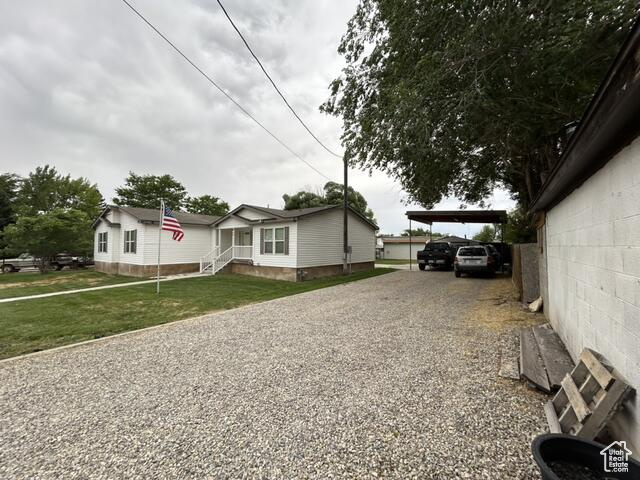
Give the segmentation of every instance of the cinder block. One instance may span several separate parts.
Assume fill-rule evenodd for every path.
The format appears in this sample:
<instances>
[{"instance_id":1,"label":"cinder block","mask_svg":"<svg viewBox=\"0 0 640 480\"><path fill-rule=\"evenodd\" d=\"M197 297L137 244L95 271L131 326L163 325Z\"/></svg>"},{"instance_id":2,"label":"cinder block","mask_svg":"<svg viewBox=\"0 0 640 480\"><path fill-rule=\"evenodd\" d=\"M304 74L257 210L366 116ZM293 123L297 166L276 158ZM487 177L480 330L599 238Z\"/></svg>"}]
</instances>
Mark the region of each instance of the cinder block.
<instances>
[{"instance_id":1,"label":"cinder block","mask_svg":"<svg viewBox=\"0 0 640 480\"><path fill-rule=\"evenodd\" d=\"M615 221L614 225L615 239L615 246L621 246L640 247L640 214L635 215Z\"/></svg>"},{"instance_id":2,"label":"cinder block","mask_svg":"<svg viewBox=\"0 0 640 480\"><path fill-rule=\"evenodd\" d=\"M624 303L624 327L637 336L640 336L640 308L628 303Z\"/></svg>"},{"instance_id":3,"label":"cinder block","mask_svg":"<svg viewBox=\"0 0 640 480\"><path fill-rule=\"evenodd\" d=\"M633 276L617 273L615 275L615 293L616 297L639 308L640 306L640 278L633 277Z\"/></svg>"},{"instance_id":4,"label":"cinder block","mask_svg":"<svg viewBox=\"0 0 640 480\"><path fill-rule=\"evenodd\" d=\"M623 249L622 253L623 261L623 272L626 274L637 277L640 277L640 247L628 247Z\"/></svg>"}]
</instances>

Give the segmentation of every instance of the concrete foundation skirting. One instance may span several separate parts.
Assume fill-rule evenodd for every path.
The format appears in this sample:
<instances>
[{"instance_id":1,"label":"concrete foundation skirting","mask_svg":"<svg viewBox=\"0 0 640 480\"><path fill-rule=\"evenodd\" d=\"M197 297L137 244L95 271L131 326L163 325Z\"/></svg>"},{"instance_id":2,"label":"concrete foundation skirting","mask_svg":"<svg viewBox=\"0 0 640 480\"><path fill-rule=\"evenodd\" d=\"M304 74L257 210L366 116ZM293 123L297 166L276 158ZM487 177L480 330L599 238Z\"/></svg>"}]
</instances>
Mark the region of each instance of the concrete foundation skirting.
<instances>
[{"instance_id":1,"label":"concrete foundation skirting","mask_svg":"<svg viewBox=\"0 0 640 480\"><path fill-rule=\"evenodd\" d=\"M95 270L103 273L145 277L154 276L157 272L157 265L139 265L124 263L95 261ZM198 272L200 267L199 263L185 263L183 264L169 264L161 265L160 270L161 276L173 275Z\"/></svg>"},{"instance_id":2,"label":"concrete foundation skirting","mask_svg":"<svg viewBox=\"0 0 640 480\"><path fill-rule=\"evenodd\" d=\"M225 271L226 272L289 281L302 281L325 277L338 275L342 273L343 264L300 268L285 267L261 266L239 263L231 263ZM356 272L370 270L374 269L374 262L367 262L355 263L351 265L351 271Z\"/></svg>"}]
</instances>

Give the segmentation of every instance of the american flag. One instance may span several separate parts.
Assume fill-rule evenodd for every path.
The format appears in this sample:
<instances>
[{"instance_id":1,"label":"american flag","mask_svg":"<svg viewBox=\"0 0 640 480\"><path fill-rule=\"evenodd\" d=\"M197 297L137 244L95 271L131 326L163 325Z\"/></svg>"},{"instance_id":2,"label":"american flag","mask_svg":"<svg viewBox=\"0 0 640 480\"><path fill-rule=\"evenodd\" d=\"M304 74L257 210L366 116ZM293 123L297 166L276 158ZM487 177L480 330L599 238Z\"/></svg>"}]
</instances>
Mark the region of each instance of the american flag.
<instances>
[{"instance_id":1,"label":"american flag","mask_svg":"<svg viewBox=\"0 0 640 480\"><path fill-rule=\"evenodd\" d=\"M180 241L184 238L184 232L180 224L175 217L172 211L169 207L165 205L164 210L162 222L162 230L165 230L173 232L173 240Z\"/></svg>"}]
</instances>

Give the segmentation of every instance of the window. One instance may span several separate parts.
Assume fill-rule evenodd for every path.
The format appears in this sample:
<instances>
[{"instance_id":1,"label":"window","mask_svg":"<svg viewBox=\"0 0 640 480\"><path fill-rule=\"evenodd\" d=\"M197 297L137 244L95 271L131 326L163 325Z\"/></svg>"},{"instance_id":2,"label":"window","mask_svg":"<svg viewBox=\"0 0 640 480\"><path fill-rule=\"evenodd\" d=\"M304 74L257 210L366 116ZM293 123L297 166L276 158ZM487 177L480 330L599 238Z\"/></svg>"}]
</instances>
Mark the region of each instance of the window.
<instances>
[{"instance_id":1,"label":"window","mask_svg":"<svg viewBox=\"0 0 640 480\"><path fill-rule=\"evenodd\" d=\"M124 231L124 253L136 253L137 234L137 230L131 230L127 231Z\"/></svg>"},{"instance_id":2,"label":"window","mask_svg":"<svg viewBox=\"0 0 640 480\"><path fill-rule=\"evenodd\" d=\"M108 232L100 232L98 235L98 252L101 253L107 253Z\"/></svg>"},{"instance_id":3,"label":"window","mask_svg":"<svg viewBox=\"0 0 640 480\"><path fill-rule=\"evenodd\" d=\"M287 235L285 232L287 227L280 227L276 228L265 228L263 235L263 254L288 254L288 248L286 247Z\"/></svg>"},{"instance_id":4,"label":"window","mask_svg":"<svg viewBox=\"0 0 640 480\"><path fill-rule=\"evenodd\" d=\"M272 254L273 252L273 229L265 229L264 232L264 253L267 254Z\"/></svg>"}]
</instances>

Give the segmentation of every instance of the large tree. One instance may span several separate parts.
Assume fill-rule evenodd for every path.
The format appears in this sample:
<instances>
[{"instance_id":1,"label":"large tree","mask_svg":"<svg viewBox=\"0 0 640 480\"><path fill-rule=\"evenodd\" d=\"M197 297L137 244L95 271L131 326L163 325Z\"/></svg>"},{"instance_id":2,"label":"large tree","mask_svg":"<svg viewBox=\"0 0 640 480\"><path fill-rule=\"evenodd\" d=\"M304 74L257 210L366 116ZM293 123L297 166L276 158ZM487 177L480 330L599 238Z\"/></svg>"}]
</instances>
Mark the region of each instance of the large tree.
<instances>
[{"instance_id":1,"label":"large tree","mask_svg":"<svg viewBox=\"0 0 640 480\"><path fill-rule=\"evenodd\" d=\"M324 185L324 193L320 193L305 191L300 191L293 195L283 194L284 205L284 209L288 210L329 205L342 205L344 196L342 184L330 181ZM348 187L348 192L347 197L350 207L359 212L369 219L375 222L374 214L372 210L368 208L368 204L363 195L359 192L355 191L352 187Z\"/></svg>"},{"instance_id":2,"label":"large tree","mask_svg":"<svg viewBox=\"0 0 640 480\"><path fill-rule=\"evenodd\" d=\"M130 172L128 177L125 180L125 185L115 189L117 196L112 200L116 205L157 209L160 208L160 202L162 198L168 206L175 210L179 210L184 207L187 194L185 187L178 181L170 175L167 174L159 176L153 175L140 175Z\"/></svg>"},{"instance_id":3,"label":"large tree","mask_svg":"<svg viewBox=\"0 0 640 480\"><path fill-rule=\"evenodd\" d=\"M63 251L72 254L88 254L92 251L93 235L90 225L92 220L86 213L76 209L68 209L56 208L46 213L38 213L28 216L20 216L15 223L7 226L3 233L9 244L9 247L15 251L28 252L40 259L40 270L45 272L48 259Z\"/></svg>"},{"instance_id":4,"label":"large tree","mask_svg":"<svg viewBox=\"0 0 640 480\"><path fill-rule=\"evenodd\" d=\"M331 83L331 95L321 110L343 118L343 140L346 158L352 165L385 171L400 181L412 199L429 208L446 196L453 195L468 203L481 203L497 185L507 188L526 210L550 168L558 160L566 124L578 120L624 40L637 13L636 1L628 0L497 2L486 0L361 0L338 49L348 63L341 76Z\"/></svg>"},{"instance_id":5,"label":"large tree","mask_svg":"<svg viewBox=\"0 0 640 480\"><path fill-rule=\"evenodd\" d=\"M229 204L218 197L216 197L209 195L204 195L197 197L189 197L186 201L186 210L191 213L218 216L225 216L229 211Z\"/></svg>"},{"instance_id":6,"label":"large tree","mask_svg":"<svg viewBox=\"0 0 640 480\"><path fill-rule=\"evenodd\" d=\"M16 209L20 216L31 216L41 213L47 213L57 209L67 210L72 209L82 211L90 218L96 218L105 204L96 184L92 184L85 178L73 178L69 175L62 175L53 167L46 165L42 167L38 167L21 181L16 200Z\"/></svg>"},{"instance_id":7,"label":"large tree","mask_svg":"<svg viewBox=\"0 0 640 480\"><path fill-rule=\"evenodd\" d=\"M8 247L7 243L3 234L5 227L15 221L16 200L20 178L13 174L6 173L0 175L0 258L6 258L15 254Z\"/></svg>"}]
</instances>

